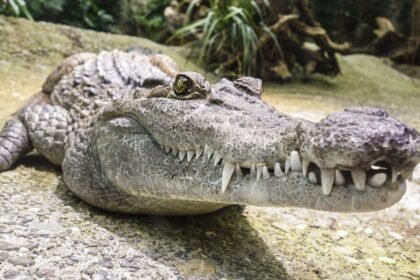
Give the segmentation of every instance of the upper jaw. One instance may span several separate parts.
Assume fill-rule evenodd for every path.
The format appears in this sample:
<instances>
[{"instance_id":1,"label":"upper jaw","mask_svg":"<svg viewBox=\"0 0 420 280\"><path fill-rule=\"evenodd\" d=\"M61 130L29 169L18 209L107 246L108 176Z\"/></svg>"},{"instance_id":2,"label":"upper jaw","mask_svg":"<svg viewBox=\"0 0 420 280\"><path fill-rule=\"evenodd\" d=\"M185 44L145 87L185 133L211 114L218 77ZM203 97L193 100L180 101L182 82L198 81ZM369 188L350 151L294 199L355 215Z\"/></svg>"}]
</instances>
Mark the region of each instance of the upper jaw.
<instances>
[{"instance_id":1,"label":"upper jaw","mask_svg":"<svg viewBox=\"0 0 420 280\"><path fill-rule=\"evenodd\" d=\"M398 171L402 174L405 169L398 169L394 166L388 166L379 162L377 166L355 165L350 164L344 168L340 165L325 165L317 161L321 157L313 157L301 143L307 139L311 140L309 130L317 126L305 122L305 130L299 133L299 141L282 149L283 153L279 157L271 162L251 158L247 161L238 161L233 157L228 155L216 145L209 143L196 141L187 146L178 146L172 141L165 142L151 132L150 134L161 146L162 151L173 154L173 158L180 162L191 163L199 162L219 170L219 197L224 197L224 193L229 193L236 185L233 181L242 176L248 179L249 185L253 185L258 188L268 183L276 185L276 180L281 181L295 176L294 174L303 174L300 180L310 187L311 192L322 193L325 198L320 200L325 201L337 200L337 195L350 195L358 199L371 197L371 193L385 194L395 192L401 193L405 187L402 183ZM124 110L117 110L121 112L137 112L141 123L141 113L143 106L134 106L130 105ZM294 123L288 128L295 129L298 122L287 118L287 123ZM327 146L323 149L323 155L331 155L331 147ZM382 209L381 204L376 207L364 208L364 211ZM151 121L149 125L145 124L144 127L148 128L155 123ZM305 189L299 189L304 198ZM147 105L140 103L146 100L139 100L137 105ZM405 160L412 161L410 157L406 155ZM218 167L223 159L223 168ZM201 161L202 158L208 158L206 162ZM375 156L372 160L380 158ZM202 104L196 106L206 106Z\"/></svg>"},{"instance_id":2,"label":"upper jaw","mask_svg":"<svg viewBox=\"0 0 420 280\"><path fill-rule=\"evenodd\" d=\"M334 162L337 158L331 158L330 165L324 165L322 160L333 154L332 150L334 147L328 147L323 151L326 156L323 158L314 157L303 148L298 146L289 146L289 151L285 154L278 155L276 159L270 160L260 160L253 158L246 160L239 160L214 146L209 144L205 144L194 149L184 150L163 145L164 150L168 151L172 151L175 155L179 155L181 161L185 159L189 162L195 158L203 156L212 160L206 164L217 166L223 159L223 169L221 173L221 192L225 192L230 186L235 175L240 176L244 174L257 182L266 180L273 177L280 177L286 175L290 172L300 172L312 185L317 185L324 195L328 196L342 188L350 188L361 194L371 188L399 188L397 182L401 177L406 178L409 173L414 162L412 157L408 156L396 162L391 161L392 155L384 153L378 157L374 157L366 164L355 164L341 165Z\"/></svg>"},{"instance_id":3,"label":"upper jaw","mask_svg":"<svg viewBox=\"0 0 420 280\"><path fill-rule=\"evenodd\" d=\"M287 134L283 135L283 139L290 138L287 144L278 142L279 149L275 150L274 157L266 156L252 156L252 153L264 153L256 141L252 148L245 149L248 156L244 158L224 150L223 145L216 145L208 139L203 142L190 143L188 147L165 143L158 140L162 147L167 153L171 152L182 161L190 161L204 157L209 160L208 165L217 166L223 159L223 169L221 173L221 192L225 192L229 187L235 175L240 176L245 174L257 182L273 177L280 177L291 172L301 172L311 184L319 186L325 196L329 196L339 189L349 187L361 194L369 188L398 188L397 182L400 176L405 176L411 170L404 162L413 162L412 153L406 153L405 149L392 149L388 152L379 149L384 146L383 142L368 143L374 146L364 157L368 161L362 162L357 158L353 163L348 156L352 151L359 152L356 145L348 145L349 150L341 155L337 146L321 145L320 153L311 153L311 149L318 145L313 141L311 131L320 131L316 124L304 123L305 131L298 131L297 122L290 119L293 124L287 130ZM399 157L399 161L391 161L396 158L395 152ZM242 146L236 150L244 150ZM266 154L272 154L267 149ZM215 132L211 135L215 138ZM296 131L299 137L296 138ZM295 133L291 133L292 129Z\"/></svg>"}]
</instances>

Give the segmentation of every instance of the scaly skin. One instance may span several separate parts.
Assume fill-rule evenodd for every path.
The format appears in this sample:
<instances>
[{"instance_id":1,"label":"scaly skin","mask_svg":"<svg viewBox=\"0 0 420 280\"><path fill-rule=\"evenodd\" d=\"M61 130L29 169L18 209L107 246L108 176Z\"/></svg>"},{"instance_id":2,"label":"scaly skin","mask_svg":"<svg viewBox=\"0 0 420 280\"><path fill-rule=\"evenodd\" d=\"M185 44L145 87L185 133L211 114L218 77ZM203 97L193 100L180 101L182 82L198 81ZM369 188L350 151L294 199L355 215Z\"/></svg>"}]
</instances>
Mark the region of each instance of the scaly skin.
<instances>
[{"instance_id":1,"label":"scaly skin","mask_svg":"<svg viewBox=\"0 0 420 280\"><path fill-rule=\"evenodd\" d=\"M211 86L200 74L192 72L179 73L176 64L166 56L160 55L149 56L115 51L96 54L82 54L68 58L50 75L40 94L16 113L0 134L0 170L8 169L16 160L33 147L55 164L61 164L65 182L74 193L87 202L98 207L116 212L174 215L189 215L207 213L232 204L268 206L285 206L311 208L326 211L357 212L379 210L396 203L405 192L405 179L419 161L420 137L418 132L391 118L383 110L371 108L352 108L329 116L318 123L292 118L275 110L260 99L262 91L261 80L245 77L232 82L224 79Z\"/></svg>"}]
</instances>

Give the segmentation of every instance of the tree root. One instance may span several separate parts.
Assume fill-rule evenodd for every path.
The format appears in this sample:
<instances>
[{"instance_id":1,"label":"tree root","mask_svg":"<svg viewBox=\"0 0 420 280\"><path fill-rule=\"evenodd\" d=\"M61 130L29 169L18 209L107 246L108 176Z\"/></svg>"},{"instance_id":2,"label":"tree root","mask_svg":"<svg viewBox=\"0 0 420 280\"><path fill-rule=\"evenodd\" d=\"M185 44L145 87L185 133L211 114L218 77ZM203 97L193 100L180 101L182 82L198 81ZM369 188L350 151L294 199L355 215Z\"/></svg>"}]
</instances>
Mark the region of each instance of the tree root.
<instances>
[{"instance_id":1,"label":"tree root","mask_svg":"<svg viewBox=\"0 0 420 280\"><path fill-rule=\"evenodd\" d=\"M305 74L310 74L316 72L328 75L334 76L340 73L339 65L335 55L337 53L343 54L349 53L351 46L349 43L338 44L332 41L325 29L323 29L319 23L315 21L305 2L301 0L296 3L297 10L299 14L279 15L277 21L269 27L271 33L275 35L278 43L282 47L279 60L279 54L273 55L272 59L268 59L268 61L276 61L275 65L269 65L270 73L262 73L263 78L278 78L282 80L290 79L291 75L289 69L295 67L296 63L302 66ZM268 33L264 33L259 39L259 49L266 53L274 53L272 52L265 52L273 48L273 38ZM305 41L311 41L316 44L316 48L312 49L305 47Z\"/></svg>"}]
</instances>

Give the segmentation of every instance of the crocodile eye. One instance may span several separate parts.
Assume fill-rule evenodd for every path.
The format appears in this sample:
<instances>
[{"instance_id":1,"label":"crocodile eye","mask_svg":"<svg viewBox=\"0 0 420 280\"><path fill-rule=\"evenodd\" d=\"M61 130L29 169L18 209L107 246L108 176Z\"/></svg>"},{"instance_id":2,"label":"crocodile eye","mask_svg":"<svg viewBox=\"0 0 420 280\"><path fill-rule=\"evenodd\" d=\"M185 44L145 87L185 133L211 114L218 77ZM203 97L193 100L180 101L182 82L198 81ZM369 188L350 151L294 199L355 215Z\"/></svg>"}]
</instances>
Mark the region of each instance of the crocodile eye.
<instances>
[{"instance_id":1,"label":"crocodile eye","mask_svg":"<svg viewBox=\"0 0 420 280\"><path fill-rule=\"evenodd\" d=\"M192 84L190 80L187 77L179 75L176 79L174 84L174 88L173 89L176 95L184 95L188 93L191 88Z\"/></svg>"}]
</instances>

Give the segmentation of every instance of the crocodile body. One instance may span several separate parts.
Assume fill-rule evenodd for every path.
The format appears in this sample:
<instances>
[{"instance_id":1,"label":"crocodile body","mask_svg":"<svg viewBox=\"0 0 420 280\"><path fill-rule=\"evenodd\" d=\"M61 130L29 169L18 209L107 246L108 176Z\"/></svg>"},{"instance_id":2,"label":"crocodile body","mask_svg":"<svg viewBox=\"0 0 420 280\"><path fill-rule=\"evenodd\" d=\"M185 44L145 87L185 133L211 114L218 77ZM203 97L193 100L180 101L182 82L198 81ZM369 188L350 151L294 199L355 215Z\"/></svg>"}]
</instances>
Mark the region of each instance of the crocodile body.
<instances>
[{"instance_id":1,"label":"crocodile body","mask_svg":"<svg viewBox=\"0 0 420 280\"><path fill-rule=\"evenodd\" d=\"M317 123L290 117L277 111L260 99L262 92L261 80L245 77L232 82L224 79L212 85L196 72L180 72L175 62L165 55L144 55L134 52L83 53L69 57L48 77L41 91L11 117L0 133L0 171L8 169L22 156L34 148L53 163L62 166L65 183L74 193L87 202L101 208L118 212L175 215L191 215L211 212L231 204L302 207L328 211L355 212L379 210L396 203L405 192L405 180L419 161L420 137L417 131L392 118L380 108L352 108L331 115Z\"/></svg>"}]
</instances>

